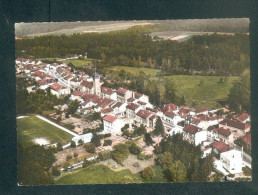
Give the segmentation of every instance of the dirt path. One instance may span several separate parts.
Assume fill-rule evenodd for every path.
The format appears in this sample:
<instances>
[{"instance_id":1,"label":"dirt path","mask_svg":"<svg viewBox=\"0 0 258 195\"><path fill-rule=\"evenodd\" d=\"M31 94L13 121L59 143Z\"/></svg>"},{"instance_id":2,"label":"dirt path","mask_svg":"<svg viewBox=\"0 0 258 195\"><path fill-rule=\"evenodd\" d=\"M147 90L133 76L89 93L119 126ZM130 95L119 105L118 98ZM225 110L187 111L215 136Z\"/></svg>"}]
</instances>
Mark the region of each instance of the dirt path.
<instances>
[{"instance_id":1,"label":"dirt path","mask_svg":"<svg viewBox=\"0 0 258 195\"><path fill-rule=\"evenodd\" d=\"M101 161L101 164L103 164L109 167L114 170L118 171L124 169L130 169L130 171L134 174L139 172L145 168L145 167L154 165L154 160L153 158L149 160L139 160L136 155L132 155L130 154L128 158L124 161L124 166L122 166L116 163L114 160L110 159L109 159L105 161Z\"/></svg>"}]
</instances>

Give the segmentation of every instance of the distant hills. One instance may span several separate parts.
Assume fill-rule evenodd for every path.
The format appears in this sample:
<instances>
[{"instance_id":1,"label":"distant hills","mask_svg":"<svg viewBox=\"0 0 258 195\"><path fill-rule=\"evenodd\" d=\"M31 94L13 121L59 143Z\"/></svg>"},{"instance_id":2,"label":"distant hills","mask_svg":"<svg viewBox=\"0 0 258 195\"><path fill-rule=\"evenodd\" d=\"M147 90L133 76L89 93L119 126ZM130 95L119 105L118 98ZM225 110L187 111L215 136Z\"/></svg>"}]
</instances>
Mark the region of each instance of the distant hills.
<instances>
[{"instance_id":1,"label":"distant hills","mask_svg":"<svg viewBox=\"0 0 258 195\"><path fill-rule=\"evenodd\" d=\"M84 22L61 22L39 23L19 23L15 24L15 37L28 37L46 35L58 35L65 34L67 35L75 33L100 32L105 32L126 29L136 25L146 25L148 24L165 26L164 31L168 32L179 31L202 32L216 32L239 33L245 33L249 32L249 23L250 23L248 18L233 18L229 19L202 19L180 20L153 20L131 21L102 21L90 22L92 21Z\"/></svg>"}]
</instances>

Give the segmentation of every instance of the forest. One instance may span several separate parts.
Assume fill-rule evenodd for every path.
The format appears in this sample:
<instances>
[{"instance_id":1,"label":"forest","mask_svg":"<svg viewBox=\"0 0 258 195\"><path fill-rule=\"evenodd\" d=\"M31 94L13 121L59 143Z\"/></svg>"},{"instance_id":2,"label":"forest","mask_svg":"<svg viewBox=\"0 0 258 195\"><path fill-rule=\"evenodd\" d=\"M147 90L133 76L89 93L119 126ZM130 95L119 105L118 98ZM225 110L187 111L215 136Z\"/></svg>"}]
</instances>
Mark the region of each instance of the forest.
<instances>
[{"instance_id":1,"label":"forest","mask_svg":"<svg viewBox=\"0 0 258 195\"><path fill-rule=\"evenodd\" d=\"M16 57L35 58L55 58L72 56L76 54L83 55L87 52L89 58L98 59L102 62L98 64L100 67L119 66L124 66L143 67L159 69L169 74L192 74L194 70L204 73L209 73L211 69L217 75L241 75L244 70L249 67L249 35L245 34L223 35L215 33L211 35L195 35L189 40L181 42L167 40L157 41L153 41L149 33L160 30L161 27L148 25L146 26L135 26L125 30L121 30L103 33L90 33L55 36L43 36L31 38L16 39Z\"/></svg>"}]
</instances>

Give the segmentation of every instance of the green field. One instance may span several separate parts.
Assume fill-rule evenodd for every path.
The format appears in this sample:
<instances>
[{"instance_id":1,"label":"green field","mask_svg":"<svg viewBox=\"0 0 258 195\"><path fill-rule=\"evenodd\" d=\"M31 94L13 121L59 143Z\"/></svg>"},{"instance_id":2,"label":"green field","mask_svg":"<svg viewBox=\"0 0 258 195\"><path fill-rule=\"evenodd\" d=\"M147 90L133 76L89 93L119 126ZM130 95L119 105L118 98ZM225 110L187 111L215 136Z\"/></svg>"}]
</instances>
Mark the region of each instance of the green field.
<instances>
[{"instance_id":1,"label":"green field","mask_svg":"<svg viewBox=\"0 0 258 195\"><path fill-rule=\"evenodd\" d=\"M90 66L92 65L92 59L89 58L82 60L65 60L61 62L67 63L65 64L72 63L75 67L79 67Z\"/></svg>"},{"instance_id":2,"label":"green field","mask_svg":"<svg viewBox=\"0 0 258 195\"><path fill-rule=\"evenodd\" d=\"M164 78L173 78L176 84L178 92L185 95L186 105L190 105L194 102L195 102L197 107L202 107L215 108L220 105L218 105L217 101L226 101L230 92L230 88L233 86L233 82L239 80L239 77L228 77L228 79L227 83L218 83L221 77L222 76L208 76L186 75L176 75L174 76L169 76ZM203 86L199 86L200 80L204 80L204 84Z\"/></svg>"},{"instance_id":3,"label":"green field","mask_svg":"<svg viewBox=\"0 0 258 195\"><path fill-rule=\"evenodd\" d=\"M130 170L129 169L125 169L120 171L114 171L105 166L101 164L96 164L98 165L88 167L78 171L77 172L69 173L65 175L60 177L56 182L56 184L97 184L118 183L144 183L163 182L167 182L163 175L160 167L158 167L154 166L155 176L152 178L147 180L140 177L140 174L132 174Z\"/></svg>"},{"instance_id":4,"label":"green field","mask_svg":"<svg viewBox=\"0 0 258 195\"><path fill-rule=\"evenodd\" d=\"M112 66L114 67L109 67L105 69L107 70L111 70L116 72L119 73L122 69L125 70L125 71L130 73L135 76L139 76L138 75L140 71L144 72L147 76L154 77L158 74L157 73L161 72L161 70L148 68L139 68L135 67L121 66Z\"/></svg>"},{"instance_id":5,"label":"green field","mask_svg":"<svg viewBox=\"0 0 258 195\"><path fill-rule=\"evenodd\" d=\"M23 147L27 147L33 144L33 139L38 138L44 138L50 141L50 143L59 143L64 144L69 143L71 139L73 136L46 122L40 119L35 116L31 116L31 117L22 118L17 120L17 125L18 141Z\"/></svg>"}]
</instances>

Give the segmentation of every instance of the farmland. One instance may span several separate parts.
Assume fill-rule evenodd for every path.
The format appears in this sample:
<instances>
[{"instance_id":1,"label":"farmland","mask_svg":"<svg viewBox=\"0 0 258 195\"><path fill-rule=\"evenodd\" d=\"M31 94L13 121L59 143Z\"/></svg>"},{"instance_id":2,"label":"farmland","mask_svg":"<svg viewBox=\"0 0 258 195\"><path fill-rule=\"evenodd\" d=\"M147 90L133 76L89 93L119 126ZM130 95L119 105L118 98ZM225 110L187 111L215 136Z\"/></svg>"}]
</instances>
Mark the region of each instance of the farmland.
<instances>
[{"instance_id":1,"label":"farmland","mask_svg":"<svg viewBox=\"0 0 258 195\"><path fill-rule=\"evenodd\" d=\"M72 135L71 135L48 123L40 119L35 116L29 116L31 117L22 118L17 120L17 125L18 141L23 147L27 147L33 144L33 140L37 138L43 138L50 141L50 143L60 143L63 145L71 141Z\"/></svg>"}]
</instances>

